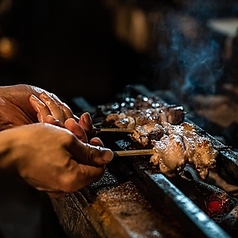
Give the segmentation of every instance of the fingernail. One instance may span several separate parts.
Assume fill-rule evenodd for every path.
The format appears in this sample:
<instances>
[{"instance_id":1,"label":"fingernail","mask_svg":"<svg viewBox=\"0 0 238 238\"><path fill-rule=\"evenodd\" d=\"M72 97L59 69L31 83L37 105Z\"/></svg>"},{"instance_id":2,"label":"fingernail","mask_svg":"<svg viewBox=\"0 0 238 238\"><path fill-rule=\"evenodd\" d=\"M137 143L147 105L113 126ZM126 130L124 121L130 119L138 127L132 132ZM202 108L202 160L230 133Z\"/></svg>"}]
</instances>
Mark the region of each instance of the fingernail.
<instances>
[{"instance_id":1,"label":"fingernail","mask_svg":"<svg viewBox=\"0 0 238 238\"><path fill-rule=\"evenodd\" d=\"M106 162L110 162L113 158L114 154L113 153L110 149L102 147L101 150L102 154L103 152L102 159Z\"/></svg>"},{"instance_id":2,"label":"fingernail","mask_svg":"<svg viewBox=\"0 0 238 238\"><path fill-rule=\"evenodd\" d=\"M92 120L90 114L87 112L86 112L81 116L84 118L82 118L85 123L88 124L92 124Z\"/></svg>"}]
</instances>

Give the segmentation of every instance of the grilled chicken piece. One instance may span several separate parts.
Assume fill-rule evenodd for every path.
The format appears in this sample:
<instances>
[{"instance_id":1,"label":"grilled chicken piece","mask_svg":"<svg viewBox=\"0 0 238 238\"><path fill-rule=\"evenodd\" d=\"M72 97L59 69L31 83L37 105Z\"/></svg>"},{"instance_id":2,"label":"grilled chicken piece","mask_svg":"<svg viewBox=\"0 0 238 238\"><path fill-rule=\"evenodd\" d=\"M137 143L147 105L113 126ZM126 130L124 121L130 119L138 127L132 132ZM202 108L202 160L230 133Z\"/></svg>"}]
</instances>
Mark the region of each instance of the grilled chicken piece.
<instances>
[{"instance_id":1,"label":"grilled chicken piece","mask_svg":"<svg viewBox=\"0 0 238 238\"><path fill-rule=\"evenodd\" d=\"M209 169L214 168L216 163L216 159L218 152L212 145L209 139L198 134L197 133L192 124L186 122L179 125L172 125L169 123L163 123L164 128L169 137L174 138L176 135L176 139L180 138L180 143L182 142L184 150L183 154L184 158L180 155L182 155L177 148L176 143L172 139L168 140L168 138L164 144L164 135L161 139L163 144L163 150L166 152L162 152L161 149L162 147L160 142L153 142L154 146L155 154L151 158L151 162L155 165L159 164L160 169L162 168L161 172L165 171L163 167L167 164L171 164L171 158L166 155L167 151L168 150L174 151L176 147L176 153L169 152L171 153L169 154L174 156L174 165L178 164L177 170L172 167L167 166L167 174L171 175L175 172L181 171L182 166L187 162L194 165L197 171L201 178L205 179L208 174ZM161 153L163 153L163 159L161 159ZM177 162L180 158L181 163Z\"/></svg>"},{"instance_id":2,"label":"grilled chicken piece","mask_svg":"<svg viewBox=\"0 0 238 238\"><path fill-rule=\"evenodd\" d=\"M161 115L161 110L159 109L141 109L139 110L128 110L126 113L127 116L130 116L134 118L136 122L136 125L143 125L151 123L157 124L155 123L161 123L161 118L160 113Z\"/></svg>"},{"instance_id":3,"label":"grilled chicken piece","mask_svg":"<svg viewBox=\"0 0 238 238\"><path fill-rule=\"evenodd\" d=\"M184 120L184 111L183 107L179 106L177 106L169 108L167 115L167 120L169 123L177 125L183 122Z\"/></svg>"},{"instance_id":4,"label":"grilled chicken piece","mask_svg":"<svg viewBox=\"0 0 238 238\"><path fill-rule=\"evenodd\" d=\"M216 158L218 154L218 151L213 148L209 139L196 135L193 136L188 139L194 140L194 148L193 152L189 157L189 162L194 164L197 172L198 172L201 178L205 179L208 175L209 169L214 168L216 164Z\"/></svg>"},{"instance_id":5,"label":"grilled chicken piece","mask_svg":"<svg viewBox=\"0 0 238 238\"><path fill-rule=\"evenodd\" d=\"M152 144L154 145L154 149L153 147L155 153L151 156L150 161L151 162L155 165L159 165L159 168L161 172L169 176L176 174L181 171L184 167L186 162L187 162L187 158L185 155L185 150L186 150L181 136L174 134L170 134L172 135L165 135L158 141L152 140Z\"/></svg>"},{"instance_id":6,"label":"grilled chicken piece","mask_svg":"<svg viewBox=\"0 0 238 238\"><path fill-rule=\"evenodd\" d=\"M113 124L116 126L125 128L128 124L130 126L132 125L131 121L133 121L134 125L139 125L141 126L147 124L160 124L164 122L168 122L172 124L177 124L175 125L182 123L184 119L184 112L183 107L173 106L165 106L165 105L158 108L153 108L131 109L127 110L122 113L118 114L113 113L108 115L106 118L106 122L109 123Z\"/></svg>"},{"instance_id":7,"label":"grilled chicken piece","mask_svg":"<svg viewBox=\"0 0 238 238\"><path fill-rule=\"evenodd\" d=\"M163 122L162 125L164 127L165 133L170 134L177 134L183 136L185 132L192 131L190 132L194 132L196 131L194 125L190 123L186 122L184 122L179 125L172 125L172 124L167 122Z\"/></svg>"},{"instance_id":8,"label":"grilled chicken piece","mask_svg":"<svg viewBox=\"0 0 238 238\"><path fill-rule=\"evenodd\" d=\"M151 139L159 140L162 136L164 132L163 127L160 125L164 123L178 124L183 122L184 118L184 111L182 107L178 106L172 106L167 104L165 105L161 105L157 108L144 108L139 110L131 109L125 111L125 112L118 114L114 113L110 114L106 117L106 123L113 125L119 128L125 128L134 129L134 133L132 135L132 139L136 141L145 146L149 143Z\"/></svg>"},{"instance_id":9,"label":"grilled chicken piece","mask_svg":"<svg viewBox=\"0 0 238 238\"><path fill-rule=\"evenodd\" d=\"M164 132L164 130L162 126L158 124L153 124L146 124L142 126L136 126L132 134L131 133L131 138L136 141L145 146L150 143L151 140L158 140L163 136Z\"/></svg>"},{"instance_id":10,"label":"grilled chicken piece","mask_svg":"<svg viewBox=\"0 0 238 238\"><path fill-rule=\"evenodd\" d=\"M192 131L185 130L183 136L184 143L186 148L186 155L188 158L189 163L195 164L194 165L201 178L205 179L208 175L209 169L214 168L216 164L216 158L218 154L218 151L212 146L211 142L208 138L198 135L196 132Z\"/></svg>"},{"instance_id":11,"label":"grilled chicken piece","mask_svg":"<svg viewBox=\"0 0 238 238\"><path fill-rule=\"evenodd\" d=\"M113 124L119 128L130 128L134 129L136 123L134 118L130 116L128 116L124 113L117 114L115 113L111 113L113 114L109 114L106 118L106 122L109 123Z\"/></svg>"}]
</instances>

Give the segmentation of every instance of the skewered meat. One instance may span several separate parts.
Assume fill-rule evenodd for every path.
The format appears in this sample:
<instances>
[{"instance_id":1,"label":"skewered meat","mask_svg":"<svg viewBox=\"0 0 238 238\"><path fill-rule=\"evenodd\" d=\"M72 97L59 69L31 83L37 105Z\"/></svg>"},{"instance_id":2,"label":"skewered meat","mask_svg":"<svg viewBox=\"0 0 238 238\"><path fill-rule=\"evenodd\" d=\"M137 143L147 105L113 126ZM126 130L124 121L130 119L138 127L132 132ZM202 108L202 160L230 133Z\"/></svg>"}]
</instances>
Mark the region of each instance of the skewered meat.
<instances>
[{"instance_id":1,"label":"skewered meat","mask_svg":"<svg viewBox=\"0 0 238 238\"><path fill-rule=\"evenodd\" d=\"M165 135L159 140L161 141L152 140L152 144L154 145L154 151L155 153L151 156L150 161L151 162L155 165L159 165L160 171L165 174L170 176L181 171L184 167L187 160L187 158L185 155L185 146L182 139L179 135L173 134L169 135Z\"/></svg>"},{"instance_id":2,"label":"skewered meat","mask_svg":"<svg viewBox=\"0 0 238 238\"><path fill-rule=\"evenodd\" d=\"M180 106L171 105L161 102L157 102L153 99L143 97L139 97L128 104L131 106L122 108L120 114L116 113L107 115L106 119L106 123L110 124L119 128L128 128L133 130L131 138L144 146L151 144L154 146L154 153L151 157L150 161L160 168L161 172L171 176L182 171L186 163L193 164L201 178L205 179L208 173L208 170L214 167L216 162L216 157L218 153L213 147L210 140L198 134L191 123L184 122L184 109Z\"/></svg>"},{"instance_id":3,"label":"skewered meat","mask_svg":"<svg viewBox=\"0 0 238 238\"><path fill-rule=\"evenodd\" d=\"M183 107L164 104L158 104L161 106L157 108L146 108L138 110L130 109L120 114L114 113L107 115L106 119L106 123L111 124L119 128L127 128L134 129L134 134L133 132L131 136L133 140L137 141L144 146L145 146L153 139L159 140L162 136L164 132L163 128L160 124L167 122L173 124L178 124L184 121L184 112Z\"/></svg>"},{"instance_id":4,"label":"skewered meat","mask_svg":"<svg viewBox=\"0 0 238 238\"><path fill-rule=\"evenodd\" d=\"M208 170L215 167L216 161L215 159L218 153L218 151L214 149L210 142L207 138L201 137L197 135L194 135L194 137L189 137L189 139L186 135L184 138L191 141L189 145L191 145L193 140L192 150L190 150L191 146L187 148L187 152L188 150L189 151L189 162L194 164L197 171L201 177L201 178L205 179L208 173Z\"/></svg>"},{"instance_id":5,"label":"skewered meat","mask_svg":"<svg viewBox=\"0 0 238 238\"><path fill-rule=\"evenodd\" d=\"M131 138L136 141L138 141L141 145L146 146L152 140L158 140L163 136L164 132L164 130L162 126L158 124L153 124L153 123L151 124L146 124L142 126L136 126L132 134L131 133Z\"/></svg>"},{"instance_id":6,"label":"skewered meat","mask_svg":"<svg viewBox=\"0 0 238 238\"><path fill-rule=\"evenodd\" d=\"M216 163L216 159L218 152L212 145L209 139L198 134L194 128L192 124L185 122L179 125L172 125L169 123L163 123L165 134L160 141L151 140L154 147L155 154L151 157L150 161L155 165L159 165L160 170L168 175L172 175L173 174L181 171L186 163L190 163L194 165L196 170L201 178L205 179L208 174L209 169L214 168Z\"/></svg>"},{"instance_id":7,"label":"skewered meat","mask_svg":"<svg viewBox=\"0 0 238 238\"><path fill-rule=\"evenodd\" d=\"M172 124L179 124L183 122L184 118L184 110L182 107L174 106L162 106L158 108L142 109L137 110L131 109L119 114L115 113L109 114L106 118L106 122L110 124L113 124L119 127L123 127L124 128L129 126L131 127L136 125L140 125L140 126L151 123L157 124L161 124L163 122L168 122Z\"/></svg>"},{"instance_id":8,"label":"skewered meat","mask_svg":"<svg viewBox=\"0 0 238 238\"><path fill-rule=\"evenodd\" d=\"M136 124L135 118L132 117L127 115L124 113L117 114L115 113L111 113L113 114L109 114L106 118L106 122L110 123L114 123L115 126L119 128L129 128L134 129Z\"/></svg>"}]
</instances>

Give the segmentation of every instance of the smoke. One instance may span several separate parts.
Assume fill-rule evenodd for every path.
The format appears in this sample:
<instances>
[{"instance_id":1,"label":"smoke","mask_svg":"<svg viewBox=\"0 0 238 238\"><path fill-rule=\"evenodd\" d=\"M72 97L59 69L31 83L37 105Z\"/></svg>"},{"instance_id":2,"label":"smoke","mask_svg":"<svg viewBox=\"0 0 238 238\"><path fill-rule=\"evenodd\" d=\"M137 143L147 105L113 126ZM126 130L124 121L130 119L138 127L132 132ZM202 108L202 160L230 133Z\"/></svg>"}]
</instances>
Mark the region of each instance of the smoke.
<instances>
[{"instance_id":1,"label":"smoke","mask_svg":"<svg viewBox=\"0 0 238 238\"><path fill-rule=\"evenodd\" d=\"M158 50L160 57L160 61L159 65L160 71L167 72L165 73L169 78L169 87L177 93L189 95L191 96L195 94L215 94L221 79L224 73L224 64L222 52L221 42L208 30L204 24L187 15L170 12L166 16L158 31L160 35L164 34L166 37L159 41L158 46Z\"/></svg>"},{"instance_id":2,"label":"smoke","mask_svg":"<svg viewBox=\"0 0 238 238\"><path fill-rule=\"evenodd\" d=\"M186 49L184 49L180 55L180 66L181 72L184 76L184 81L182 87L182 91L186 92L190 94L215 94L220 80L223 73L224 66L221 57L220 53L220 48L217 42L212 40L200 44L188 46Z\"/></svg>"}]
</instances>

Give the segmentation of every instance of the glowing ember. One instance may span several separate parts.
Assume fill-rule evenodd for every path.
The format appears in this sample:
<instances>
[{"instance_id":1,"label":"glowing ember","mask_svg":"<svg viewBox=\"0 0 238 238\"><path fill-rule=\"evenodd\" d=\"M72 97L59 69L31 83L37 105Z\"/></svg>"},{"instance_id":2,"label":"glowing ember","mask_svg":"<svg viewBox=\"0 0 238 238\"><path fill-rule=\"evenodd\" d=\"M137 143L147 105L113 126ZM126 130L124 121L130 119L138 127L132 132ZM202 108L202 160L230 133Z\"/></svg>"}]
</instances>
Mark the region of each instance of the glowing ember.
<instances>
[{"instance_id":1,"label":"glowing ember","mask_svg":"<svg viewBox=\"0 0 238 238\"><path fill-rule=\"evenodd\" d=\"M215 201L211 201L208 205L208 211L209 213L213 213L219 211L222 207L222 202L221 202L217 200L213 200Z\"/></svg>"},{"instance_id":2,"label":"glowing ember","mask_svg":"<svg viewBox=\"0 0 238 238\"><path fill-rule=\"evenodd\" d=\"M213 195L207 200L206 205L208 214L210 217L220 215L220 214L228 212L230 207L229 202L229 198L223 194L214 194L216 195Z\"/></svg>"}]
</instances>

